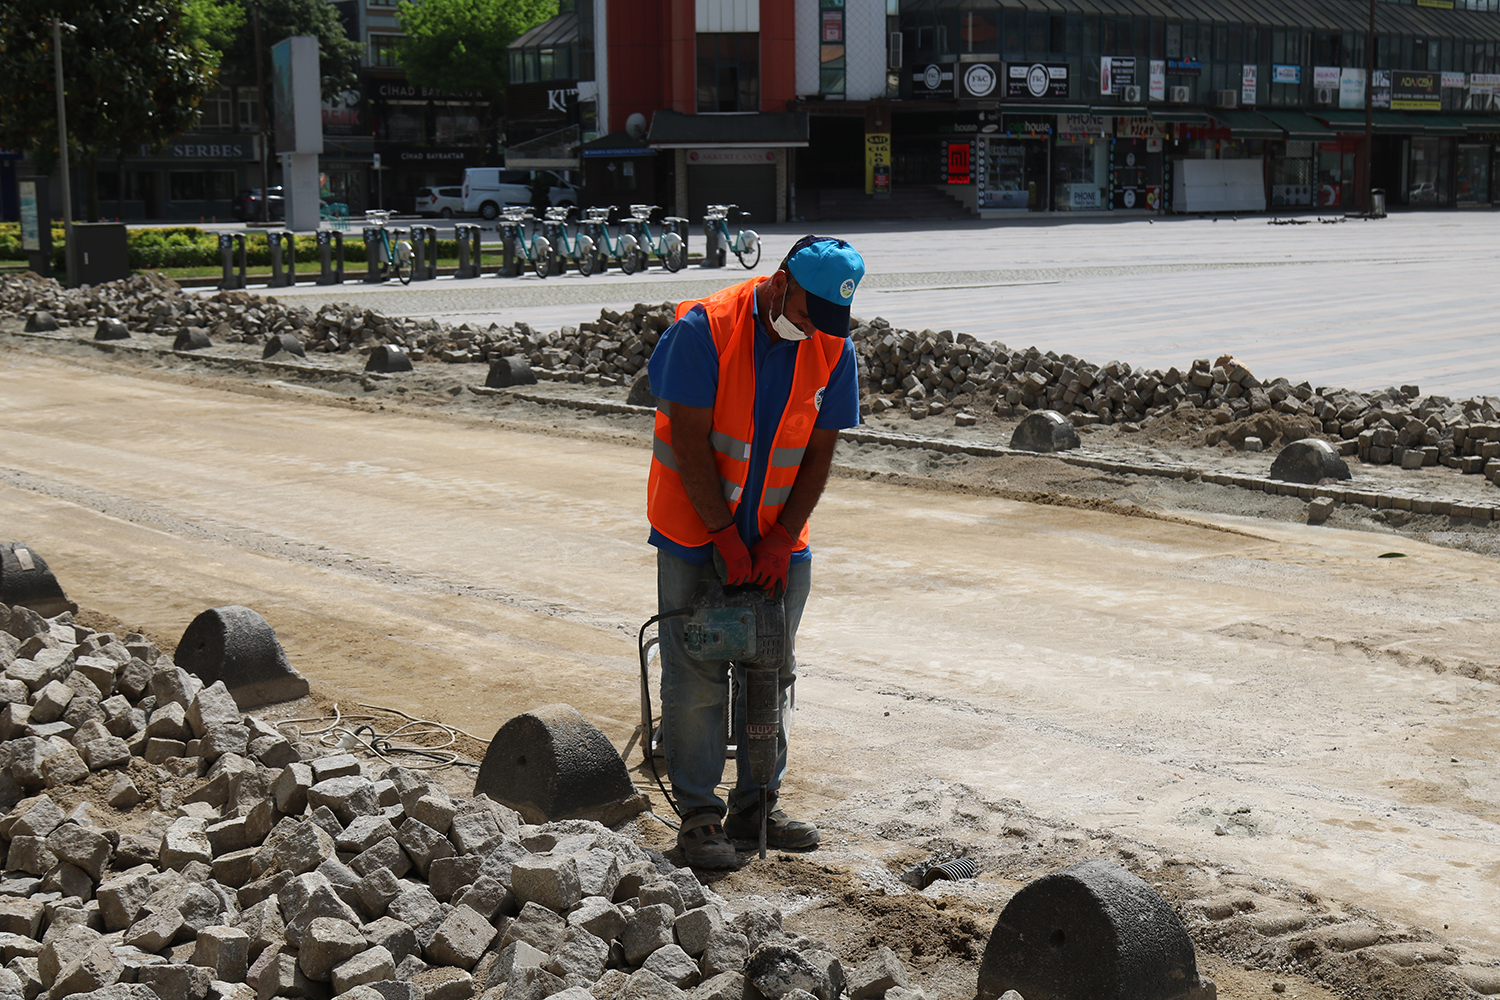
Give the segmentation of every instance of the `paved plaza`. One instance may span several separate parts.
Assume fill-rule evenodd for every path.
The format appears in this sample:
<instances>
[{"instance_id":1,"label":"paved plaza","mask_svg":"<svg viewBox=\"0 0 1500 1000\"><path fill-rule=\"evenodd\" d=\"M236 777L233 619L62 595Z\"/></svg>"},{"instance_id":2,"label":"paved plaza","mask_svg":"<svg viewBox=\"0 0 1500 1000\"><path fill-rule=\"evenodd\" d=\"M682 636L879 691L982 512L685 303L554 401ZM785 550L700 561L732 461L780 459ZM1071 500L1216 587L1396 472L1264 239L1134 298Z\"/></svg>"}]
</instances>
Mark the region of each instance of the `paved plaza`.
<instances>
[{"instance_id":1,"label":"paved plaza","mask_svg":"<svg viewBox=\"0 0 1500 1000\"><path fill-rule=\"evenodd\" d=\"M1233 354L1259 375L1364 390L1415 383L1425 392L1465 397L1500 394L1500 213L1487 211L1403 213L1383 220L1324 222L1309 215L1290 225L1272 225L1266 216L1118 221L802 224L762 227L766 251L755 273L768 274L794 240L810 230L848 237L864 253L869 273L856 299L855 315L884 317L898 327L948 329L1016 347L1034 346L1099 362L1117 359L1149 367L1188 366L1193 359ZM628 276L612 270L603 275L435 280L410 286L347 284L336 289L309 285L274 291L283 300L356 302L378 311L482 324L525 322L544 330L596 318L599 308L701 296L745 277L734 258L723 271L690 266L674 276L658 268ZM693 231L690 246L701 250L701 232Z\"/></svg>"}]
</instances>

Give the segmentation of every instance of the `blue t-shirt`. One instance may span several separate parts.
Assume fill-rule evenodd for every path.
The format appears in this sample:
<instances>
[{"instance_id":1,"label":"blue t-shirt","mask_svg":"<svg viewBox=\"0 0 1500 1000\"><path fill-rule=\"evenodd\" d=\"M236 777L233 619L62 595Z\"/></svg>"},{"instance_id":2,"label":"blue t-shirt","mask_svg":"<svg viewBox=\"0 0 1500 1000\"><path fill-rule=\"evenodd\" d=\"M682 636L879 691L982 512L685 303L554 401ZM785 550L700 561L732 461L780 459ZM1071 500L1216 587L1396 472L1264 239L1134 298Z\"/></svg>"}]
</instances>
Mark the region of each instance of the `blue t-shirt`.
<instances>
[{"instance_id":1,"label":"blue t-shirt","mask_svg":"<svg viewBox=\"0 0 1500 1000\"><path fill-rule=\"evenodd\" d=\"M755 398L749 469L741 501L735 509L735 521L748 548L759 541L758 511L775 432L788 402L799 345L816 349L809 341L787 341L769 334L755 315ZM712 407L716 401L720 360L705 310L698 304L665 331L652 353L648 371L654 396L693 407ZM814 426L821 429L845 429L860 425L857 366L852 341L845 340L843 353L830 376ZM713 545L685 546L666 537L653 527L648 542L693 564L703 566L712 556ZM811 559L811 549L804 547L791 554L792 563Z\"/></svg>"}]
</instances>

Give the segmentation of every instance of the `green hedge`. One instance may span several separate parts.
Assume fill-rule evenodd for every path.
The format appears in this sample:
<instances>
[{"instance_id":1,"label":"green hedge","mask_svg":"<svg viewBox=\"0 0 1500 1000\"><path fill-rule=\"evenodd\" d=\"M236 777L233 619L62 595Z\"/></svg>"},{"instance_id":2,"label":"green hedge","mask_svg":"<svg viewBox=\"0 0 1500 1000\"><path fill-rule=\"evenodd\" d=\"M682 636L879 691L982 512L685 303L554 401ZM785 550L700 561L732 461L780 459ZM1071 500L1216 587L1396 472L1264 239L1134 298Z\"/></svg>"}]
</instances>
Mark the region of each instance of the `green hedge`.
<instances>
[{"instance_id":1,"label":"green hedge","mask_svg":"<svg viewBox=\"0 0 1500 1000\"><path fill-rule=\"evenodd\" d=\"M127 229L131 269L150 269L213 266L221 263L217 232L209 232L195 226ZM21 248L19 223L0 223L0 261L24 261L27 257ZM269 242L264 232L246 232L246 261L250 267L267 267L271 264ZM344 235L344 256L347 266L364 263L365 255L360 227L352 226ZM300 265L314 263L319 259L316 236L299 234L295 236L295 256ZM61 225L52 229L54 268L64 268L64 235ZM438 258L453 257L458 253L456 240L438 240Z\"/></svg>"}]
</instances>

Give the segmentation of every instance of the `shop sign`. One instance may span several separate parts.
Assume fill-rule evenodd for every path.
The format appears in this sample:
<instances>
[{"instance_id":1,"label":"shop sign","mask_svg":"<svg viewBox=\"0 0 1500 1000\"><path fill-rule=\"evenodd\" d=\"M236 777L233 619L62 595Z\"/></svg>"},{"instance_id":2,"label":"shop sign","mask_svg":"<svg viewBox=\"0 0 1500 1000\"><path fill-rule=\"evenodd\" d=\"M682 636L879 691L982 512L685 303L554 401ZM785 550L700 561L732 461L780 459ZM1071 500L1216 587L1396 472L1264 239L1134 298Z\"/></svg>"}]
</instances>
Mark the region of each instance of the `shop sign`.
<instances>
[{"instance_id":1,"label":"shop sign","mask_svg":"<svg viewBox=\"0 0 1500 1000\"><path fill-rule=\"evenodd\" d=\"M1038 136L1051 135L1054 127L1054 116L1048 115L1037 115L1029 116L1022 114L1005 114L1002 120L1002 128L1007 134L1021 136L1034 135Z\"/></svg>"},{"instance_id":2,"label":"shop sign","mask_svg":"<svg viewBox=\"0 0 1500 1000\"><path fill-rule=\"evenodd\" d=\"M1341 71L1339 67L1315 66L1313 72L1313 84L1315 88L1320 89L1338 90L1341 85Z\"/></svg>"},{"instance_id":3,"label":"shop sign","mask_svg":"<svg viewBox=\"0 0 1500 1000\"><path fill-rule=\"evenodd\" d=\"M1454 0L1416 0L1416 5L1420 7L1427 7L1441 9L1451 10L1455 8Z\"/></svg>"},{"instance_id":4,"label":"shop sign","mask_svg":"<svg viewBox=\"0 0 1500 1000\"><path fill-rule=\"evenodd\" d=\"M996 96L999 82L999 64L981 63L962 64L961 84L962 88L961 96L965 98L980 99Z\"/></svg>"},{"instance_id":5,"label":"shop sign","mask_svg":"<svg viewBox=\"0 0 1500 1000\"><path fill-rule=\"evenodd\" d=\"M1441 110L1441 75L1435 72L1424 71L1392 70L1390 74L1391 84L1390 107L1395 110Z\"/></svg>"},{"instance_id":6,"label":"shop sign","mask_svg":"<svg viewBox=\"0 0 1500 1000\"><path fill-rule=\"evenodd\" d=\"M912 97L918 99L951 100L955 97L953 64L943 64L931 63L924 68L916 69L913 74Z\"/></svg>"},{"instance_id":7,"label":"shop sign","mask_svg":"<svg viewBox=\"0 0 1500 1000\"><path fill-rule=\"evenodd\" d=\"M836 44L843 42L844 19L842 10L822 10L821 15L822 30L821 35L821 43Z\"/></svg>"},{"instance_id":8,"label":"shop sign","mask_svg":"<svg viewBox=\"0 0 1500 1000\"><path fill-rule=\"evenodd\" d=\"M170 159L219 160L231 161L256 159L254 137L249 136L239 137L217 136L213 137L180 137L165 148ZM139 156L148 157L153 155L152 147L141 145Z\"/></svg>"},{"instance_id":9,"label":"shop sign","mask_svg":"<svg viewBox=\"0 0 1500 1000\"><path fill-rule=\"evenodd\" d=\"M1376 108L1391 108L1392 76L1392 70L1375 70L1372 80L1371 95L1371 107Z\"/></svg>"},{"instance_id":10,"label":"shop sign","mask_svg":"<svg viewBox=\"0 0 1500 1000\"><path fill-rule=\"evenodd\" d=\"M1163 133L1159 125L1149 117L1130 117L1122 116L1114 118L1114 134L1116 138L1143 139L1163 137Z\"/></svg>"},{"instance_id":11,"label":"shop sign","mask_svg":"<svg viewBox=\"0 0 1500 1000\"><path fill-rule=\"evenodd\" d=\"M1166 100L1166 65L1165 60L1151 60L1149 66L1149 99L1155 101Z\"/></svg>"},{"instance_id":12,"label":"shop sign","mask_svg":"<svg viewBox=\"0 0 1500 1000\"><path fill-rule=\"evenodd\" d=\"M1167 72L1174 75L1197 76L1201 74L1203 64L1197 59L1167 59Z\"/></svg>"},{"instance_id":13,"label":"shop sign","mask_svg":"<svg viewBox=\"0 0 1500 1000\"><path fill-rule=\"evenodd\" d=\"M1063 135L1104 137L1109 134L1111 118L1085 114L1059 114L1058 119L1058 132Z\"/></svg>"},{"instance_id":14,"label":"shop sign","mask_svg":"<svg viewBox=\"0 0 1500 1000\"><path fill-rule=\"evenodd\" d=\"M1006 97L1014 99L1067 99L1070 94L1069 67L1066 63L1012 63L1007 65L1007 80Z\"/></svg>"},{"instance_id":15,"label":"shop sign","mask_svg":"<svg viewBox=\"0 0 1500 1000\"><path fill-rule=\"evenodd\" d=\"M474 90L463 92L448 92L407 83L400 80L383 79L371 76L365 84L364 89L366 93L384 100L409 102L444 101L464 100L483 103L487 100L481 91Z\"/></svg>"},{"instance_id":16,"label":"shop sign","mask_svg":"<svg viewBox=\"0 0 1500 1000\"><path fill-rule=\"evenodd\" d=\"M1469 77L1469 89L1471 95L1493 95L1500 94L1500 73L1471 73Z\"/></svg>"},{"instance_id":17,"label":"shop sign","mask_svg":"<svg viewBox=\"0 0 1500 1000\"><path fill-rule=\"evenodd\" d=\"M776 150L768 148L754 149L689 149L686 153L686 161L690 166L711 165L751 165L774 164L776 156Z\"/></svg>"},{"instance_id":18,"label":"shop sign","mask_svg":"<svg viewBox=\"0 0 1500 1000\"><path fill-rule=\"evenodd\" d=\"M1464 74L1460 72L1448 72L1446 71L1441 73L1441 87L1444 89L1463 89L1465 83Z\"/></svg>"},{"instance_id":19,"label":"shop sign","mask_svg":"<svg viewBox=\"0 0 1500 1000\"><path fill-rule=\"evenodd\" d=\"M479 150L475 148L426 149L410 149L386 150L385 154L393 159L399 165L413 165L451 163L465 162L472 155L477 155ZM375 166L379 166L378 161Z\"/></svg>"},{"instance_id":20,"label":"shop sign","mask_svg":"<svg viewBox=\"0 0 1500 1000\"><path fill-rule=\"evenodd\" d=\"M875 194L876 167L890 168L892 160L891 133L865 133L865 194Z\"/></svg>"},{"instance_id":21,"label":"shop sign","mask_svg":"<svg viewBox=\"0 0 1500 1000\"><path fill-rule=\"evenodd\" d=\"M1272 83L1291 84L1301 84L1301 65L1272 64Z\"/></svg>"},{"instance_id":22,"label":"shop sign","mask_svg":"<svg viewBox=\"0 0 1500 1000\"><path fill-rule=\"evenodd\" d=\"M1121 93L1123 87L1135 86L1135 57L1100 56L1100 96L1112 96Z\"/></svg>"},{"instance_id":23,"label":"shop sign","mask_svg":"<svg viewBox=\"0 0 1500 1000\"><path fill-rule=\"evenodd\" d=\"M944 183L963 185L973 183L972 167L973 147L969 141L945 140L942 143Z\"/></svg>"},{"instance_id":24,"label":"shop sign","mask_svg":"<svg viewBox=\"0 0 1500 1000\"><path fill-rule=\"evenodd\" d=\"M1339 92L1339 108L1344 109L1358 109L1364 107L1365 70L1356 68L1344 68L1340 71Z\"/></svg>"},{"instance_id":25,"label":"shop sign","mask_svg":"<svg viewBox=\"0 0 1500 1000\"><path fill-rule=\"evenodd\" d=\"M1256 64L1242 64L1242 77L1240 103L1251 107L1257 103L1257 96L1258 68Z\"/></svg>"}]
</instances>

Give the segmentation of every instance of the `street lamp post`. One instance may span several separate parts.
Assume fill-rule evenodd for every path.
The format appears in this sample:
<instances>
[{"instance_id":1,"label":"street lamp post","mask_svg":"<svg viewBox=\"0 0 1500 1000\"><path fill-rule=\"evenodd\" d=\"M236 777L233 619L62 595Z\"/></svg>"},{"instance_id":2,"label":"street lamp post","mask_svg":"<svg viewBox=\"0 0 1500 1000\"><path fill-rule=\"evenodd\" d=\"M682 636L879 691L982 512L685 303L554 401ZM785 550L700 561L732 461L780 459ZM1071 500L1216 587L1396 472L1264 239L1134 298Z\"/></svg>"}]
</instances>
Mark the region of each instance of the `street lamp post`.
<instances>
[{"instance_id":1,"label":"street lamp post","mask_svg":"<svg viewBox=\"0 0 1500 1000\"><path fill-rule=\"evenodd\" d=\"M1363 207L1367 215L1374 211L1373 195L1372 160L1373 130L1373 98L1375 55L1375 0L1369 0L1367 39L1367 71L1365 85L1365 135L1362 152L1363 195Z\"/></svg>"},{"instance_id":2,"label":"street lamp post","mask_svg":"<svg viewBox=\"0 0 1500 1000\"><path fill-rule=\"evenodd\" d=\"M58 125L64 228L64 244L66 279L67 285L74 288L77 284L76 253L72 231L73 222L64 89L63 61L61 51L61 21L55 16L52 20Z\"/></svg>"},{"instance_id":3,"label":"street lamp post","mask_svg":"<svg viewBox=\"0 0 1500 1000\"><path fill-rule=\"evenodd\" d=\"M258 213L262 223L269 223L269 168L268 164L269 146L265 102L264 55L261 32L261 3L257 0L253 5L253 18L254 40L257 87L257 122L261 140L260 159L262 185Z\"/></svg>"}]
</instances>

